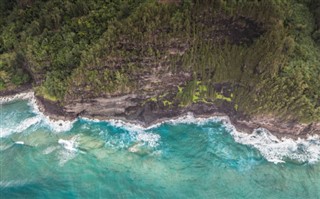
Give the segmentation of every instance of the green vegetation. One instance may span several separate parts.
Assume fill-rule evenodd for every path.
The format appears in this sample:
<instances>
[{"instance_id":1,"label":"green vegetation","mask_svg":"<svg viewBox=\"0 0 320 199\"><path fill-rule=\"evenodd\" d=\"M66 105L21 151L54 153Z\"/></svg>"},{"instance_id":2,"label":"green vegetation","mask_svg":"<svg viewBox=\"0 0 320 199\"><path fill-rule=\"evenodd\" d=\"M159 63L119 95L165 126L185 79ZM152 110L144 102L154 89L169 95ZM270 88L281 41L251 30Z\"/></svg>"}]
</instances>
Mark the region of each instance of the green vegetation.
<instances>
[{"instance_id":1,"label":"green vegetation","mask_svg":"<svg viewBox=\"0 0 320 199\"><path fill-rule=\"evenodd\" d=\"M163 103L164 106L170 106L174 103L167 100L164 100Z\"/></svg>"},{"instance_id":2,"label":"green vegetation","mask_svg":"<svg viewBox=\"0 0 320 199\"><path fill-rule=\"evenodd\" d=\"M24 61L20 54L14 53L2 53L4 54L0 54L0 90L11 89L13 89L20 85L27 83L30 79L28 75L23 67L23 63Z\"/></svg>"},{"instance_id":3,"label":"green vegetation","mask_svg":"<svg viewBox=\"0 0 320 199\"><path fill-rule=\"evenodd\" d=\"M54 96L49 94L47 89L45 88L47 87L36 87L35 90L38 94L45 98L45 99L53 101L57 101L57 98Z\"/></svg>"},{"instance_id":4,"label":"green vegetation","mask_svg":"<svg viewBox=\"0 0 320 199\"><path fill-rule=\"evenodd\" d=\"M142 89L148 82L153 71L161 71L160 77L168 73L173 75L188 74L192 78L185 78L184 82L177 83L178 89L165 91L176 92L174 99L161 99L166 107L175 104L183 106L198 102L210 102L223 101L231 104L237 110L249 115L262 114L272 114L283 118L298 120L303 122L320 121L320 34L320 0L286 0L282 1L272 0L268 1L240 0L227 1L223 0L182 0L175 3L152 0L105 1L99 0L88 1L82 0L53 0L49 1L33 0L0 0L0 90L9 90L32 80L37 89L38 94L55 101L66 102L74 99L135 93L151 92L158 87L152 86ZM151 100L159 98L159 91L151 94ZM159 65L164 69L156 70Z\"/></svg>"},{"instance_id":5,"label":"green vegetation","mask_svg":"<svg viewBox=\"0 0 320 199\"><path fill-rule=\"evenodd\" d=\"M209 88L200 81L190 81L183 89L179 87L178 86L178 91L175 100L176 100L180 103L179 105L183 107L188 105L191 103L195 103L200 102L209 103L213 102L217 100L220 100L228 102L232 102L232 100L233 94L231 93L229 97L226 96L222 93L215 91L215 90L212 86L210 87Z\"/></svg>"}]
</instances>

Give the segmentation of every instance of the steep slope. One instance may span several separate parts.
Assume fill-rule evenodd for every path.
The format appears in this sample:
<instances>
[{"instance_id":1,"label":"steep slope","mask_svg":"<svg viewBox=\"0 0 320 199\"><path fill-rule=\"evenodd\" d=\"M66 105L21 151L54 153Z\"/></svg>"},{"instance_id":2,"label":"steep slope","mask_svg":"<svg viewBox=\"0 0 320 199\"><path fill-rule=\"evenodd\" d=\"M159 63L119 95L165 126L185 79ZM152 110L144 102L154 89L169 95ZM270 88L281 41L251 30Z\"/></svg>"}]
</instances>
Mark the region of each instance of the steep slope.
<instances>
[{"instance_id":1,"label":"steep slope","mask_svg":"<svg viewBox=\"0 0 320 199\"><path fill-rule=\"evenodd\" d=\"M95 0L88 2L83 0L53 1L26 0L14 2L2 0L1 4L0 71L0 88L4 92L14 89L31 81L37 94L42 102L57 106L74 116L83 115L98 117L116 116L143 121L149 123L159 118L174 116L189 111L205 114L222 113L238 118L262 121L263 118L278 124L304 125L299 132L320 120L320 91L318 87L320 81L319 4L317 0L259 1L223 1L219 0L193 1L124 1L111 2ZM261 124L256 122L255 127Z\"/></svg>"}]
</instances>

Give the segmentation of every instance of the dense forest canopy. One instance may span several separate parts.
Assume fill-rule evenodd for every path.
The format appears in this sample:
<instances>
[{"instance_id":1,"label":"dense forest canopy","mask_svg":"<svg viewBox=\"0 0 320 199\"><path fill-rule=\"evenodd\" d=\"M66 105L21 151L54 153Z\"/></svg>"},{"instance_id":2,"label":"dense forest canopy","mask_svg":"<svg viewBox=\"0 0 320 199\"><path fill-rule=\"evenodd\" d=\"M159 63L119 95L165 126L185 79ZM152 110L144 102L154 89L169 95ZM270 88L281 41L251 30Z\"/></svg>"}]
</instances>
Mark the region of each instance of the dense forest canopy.
<instances>
[{"instance_id":1,"label":"dense forest canopy","mask_svg":"<svg viewBox=\"0 0 320 199\"><path fill-rule=\"evenodd\" d=\"M39 95L62 104L75 99L112 96L130 93L148 94L149 100L162 100L166 106L187 106L191 103L201 102L218 104L223 102L232 103L235 110L249 115L262 114L271 114L281 118L297 120L303 122L320 121L320 1L316 0L188 0L182 1L130 0L108 1L102 0L15 0L0 0L0 90L9 90L31 82ZM144 76L157 78L166 77L177 77L176 85L168 90L161 89L161 85L151 85L151 89L141 86L146 83Z\"/></svg>"}]
</instances>

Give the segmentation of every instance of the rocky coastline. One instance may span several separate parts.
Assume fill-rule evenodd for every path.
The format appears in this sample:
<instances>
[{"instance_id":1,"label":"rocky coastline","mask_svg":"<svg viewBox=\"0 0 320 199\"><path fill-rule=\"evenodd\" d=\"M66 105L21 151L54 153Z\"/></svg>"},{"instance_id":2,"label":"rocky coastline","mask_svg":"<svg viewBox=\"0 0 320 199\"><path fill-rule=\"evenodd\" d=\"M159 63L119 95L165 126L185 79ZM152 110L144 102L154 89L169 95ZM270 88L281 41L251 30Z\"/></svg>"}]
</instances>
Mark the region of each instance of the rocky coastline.
<instances>
[{"instance_id":1,"label":"rocky coastline","mask_svg":"<svg viewBox=\"0 0 320 199\"><path fill-rule=\"evenodd\" d=\"M262 128L266 129L279 138L283 138L283 137L296 139L301 138L305 138L310 135L320 135L320 123L303 124L293 121L285 121L274 118L270 116L265 116L247 117L238 113L226 103L225 106L216 106L212 104L198 103L185 107L176 107L166 108L155 102L148 102L141 106L136 105L133 101L138 100L135 98L131 98L131 96L122 96L122 97L106 99L102 98L92 99L90 101L78 102L62 107L57 104L51 102L40 97L36 97L40 110L54 119L70 120L79 117L84 117L92 119L98 119L102 120L113 119L117 119L132 123L137 123L142 126L147 127L170 119L174 119L192 112L195 117L203 117L203 118L215 116L227 116L238 131L244 132L249 134L253 132L255 129Z\"/></svg>"},{"instance_id":2,"label":"rocky coastline","mask_svg":"<svg viewBox=\"0 0 320 199\"><path fill-rule=\"evenodd\" d=\"M310 135L320 135L320 123L303 124L293 121L285 121L277 119L271 116L260 116L248 117L236 111L227 103L217 106L213 104L201 103L197 103L184 107L180 107L174 106L170 107L166 107L161 103L153 101L146 101L142 107L140 102L143 98L133 94L132 94L109 98L100 98L81 100L70 103L62 106L58 103L47 100L40 96L35 96L36 102L40 110L46 115L55 120L73 120L79 117L104 120L111 119L117 119L132 123L136 123L145 127L167 120L176 118L189 113L193 113L195 117L227 116L238 131L239 131L251 134L255 129L262 128L266 129L279 138L283 138L283 137L296 139L301 138L305 138ZM31 85L26 85L15 90L0 93L1 98L15 95L23 92L32 91Z\"/></svg>"},{"instance_id":3,"label":"rocky coastline","mask_svg":"<svg viewBox=\"0 0 320 199\"><path fill-rule=\"evenodd\" d=\"M195 117L227 116L238 131L250 134L256 129L261 128L266 129L279 138L291 138L295 139L308 137L310 135L320 135L320 123L301 124L295 121L286 121L275 118L271 116L260 116L248 117L236 111L227 103L217 106L213 104L201 103L195 103L185 107L164 107L163 103L159 103L152 101L148 101L141 106L142 97L132 94L108 98L99 98L76 101L63 106L56 102L51 101L39 96L35 95L36 102L41 112L48 116L53 120L73 120L79 117L83 117L93 119L105 120L110 119L117 119L147 127L170 119L174 119L192 112ZM32 85L28 84L13 90L0 92L0 97L10 97L25 92L32 92Z\"/></svg>"}]
</instances>

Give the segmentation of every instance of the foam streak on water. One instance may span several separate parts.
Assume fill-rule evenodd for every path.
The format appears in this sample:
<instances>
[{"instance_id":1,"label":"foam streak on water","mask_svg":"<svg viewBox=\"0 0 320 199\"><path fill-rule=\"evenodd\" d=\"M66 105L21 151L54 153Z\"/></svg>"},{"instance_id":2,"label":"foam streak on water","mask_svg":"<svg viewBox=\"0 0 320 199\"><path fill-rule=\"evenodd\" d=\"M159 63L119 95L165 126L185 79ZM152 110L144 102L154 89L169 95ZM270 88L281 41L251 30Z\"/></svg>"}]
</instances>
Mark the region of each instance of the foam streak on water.
<instances>
[{"instance_id":1,"label":"foam streak on water","mask_svg":"<svg viewBox=\"0 0 320 199\"><path fill-rule=\"evenodd\" d=\"M0 100L1 106L0 168L0 198L45 198L49 199L64 198L202 198L320 198L320 138L316 136L296 140L284 138L279 139L264 129L257 129L251 134L239 132L232 126L228 117L195 118L191 113L175 119L164 121L146 128L137 124L127 123L120 120L109 120L103 121L80 118L74 121L52 121L40 112L35 100L33 93L29 93L10 98ZM29 103L18 98L29 99Z\"/></svg>"},{"instance_id":2,"label":"foam streak on water","mask_svg":"<svg viewBox=\"0 0 320 199\"><path fill-rule=\"evenodd\" d=\"M36 116L37 117L28 118L26 119L16 126L15 127L1 128L0 138L3 137L7 136L13 133L20 133L24 131L30 127L34 125L35 125L41 121L40 117Z\"/></svg>"},{"instance_id":3,"label":"foam streak on water","mask_svg":"<svg viewBox=\"0 0 320 199\"><path fill-rule=\"evenodd\" d=\"M184 124L196 124L199 126L212 122L222 122L229 131L234 138L236 142L247 145L251 146L259 150L261 153L268 161L276 163L283 163L287 160L294 160L300 162L305 162L314 163L320 160L320 139L318 135L310 136L306 139L300 139L294 140L290 138L285 138L279 139L271 133L266 129L260 128L254 130L252 134L243 133L237 131L230 121L228 117L221 116L217 117L217 116L205 118L197 118L191 113L176 119L171 119L144 129L141 125L128 124L122 121L110 120L113 125L127 128L131 130L133 129L146 130L152 129L156 128L165 123L173 125Z\"/></svg>"},{"instance_id":4,"label":"foam streak on water","mask_svg":"<svg viewBox=\"0 0 320 199\"><path fill-rule=\"evenodd\" d=\"M130 132L131 138L138 143L139 142L146 144L151 147L156 147L159 145L160 135L149 133L145 133L145 131L155 129L164 124L178 125L179 124L196 124L199 126L211 122L222 122L234 138L236 142L247 145L249 145L259 150L260 152L268 161L276 163L283 163L287 159L303 162L313 163L320 160L320 138L317 136L310 136L306 139L301 139L295 140L288 138L282 138L281 140L272 135L267 129L257 129L251 134L242 133L237 131L230 121L228 117L219 116L221 117L195 118L192 113L188 114L175 119L171 119L151 126L146 128L140 125L126 122L119 120L113 119L102 121L94 119L82 118L85 121L97 123L102 122L107 122L113 126L125 129ZM41 121L49 127L55 132L65 132L70 130L76 121L63 121L61 120L55 121L44 115L39 109L33 92L26 92L28 93L23 93L10 97L0 98L0 104L4 104L10 102L20 99L28 100L29 104L36 116L31 118L28 118L23 121L16 127L9 129L1 129L1 137L7 136L14 132L21 132L33 125L37 124Z\"/></svg>"},{"instance_id":5,"label":"foam streak on water","mask_svg":"<svg viewBox=\"0 0 320 199\"><path fill-rule=\"evenodd\" d=\"M41 121L47 125L49 127L55 132L63 132L67 131L71 129L75 121L52 120L47 116L45 115L40 111L35 99L34 92L29 92L18 94L13 96L0 98L0 103L1 105L19 100L28 100L28 103L32 109L32 110L37 116L33 118L29 118L27 119L15 129L9 130L5 129L1 131L6 132L1 136L5 136L13 132L18 132L24 130L29 127Z\"/></svg>"}]
</instances>

